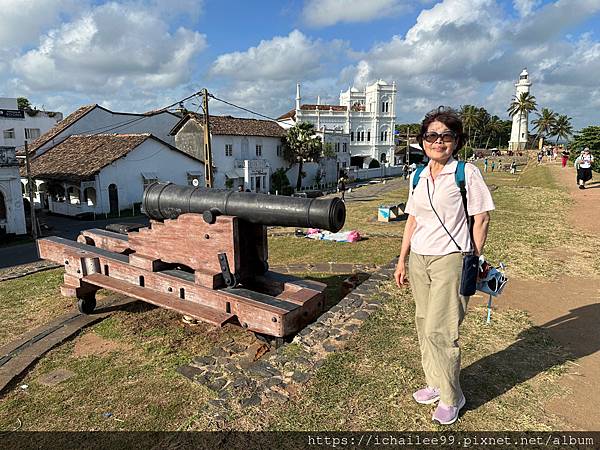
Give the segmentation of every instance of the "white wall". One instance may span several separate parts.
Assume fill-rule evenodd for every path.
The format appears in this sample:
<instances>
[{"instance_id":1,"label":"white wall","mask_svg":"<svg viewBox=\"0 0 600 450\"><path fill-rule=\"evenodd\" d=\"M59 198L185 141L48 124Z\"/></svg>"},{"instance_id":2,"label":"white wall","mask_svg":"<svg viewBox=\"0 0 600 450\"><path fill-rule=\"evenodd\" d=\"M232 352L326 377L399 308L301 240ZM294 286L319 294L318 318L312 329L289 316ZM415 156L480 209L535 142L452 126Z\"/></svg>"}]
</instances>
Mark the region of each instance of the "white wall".
<instances>
[{"instance_id":1,"label":"white wall","mask_svg":"<svg viewBox=\"0 0 600 450\"><path fill-rule=\"evenodd\" d=\"M226 174L235 169L235 161L247 159L251 160L260 159L266 160L269 166L269 172L267 175L267 191L270 184L270 177L274 171L281 167L287 167L288 165L282 156L277 156L277 147L282 145L281 138L277 137L235 136L213 135L211 141L211 145L213 161L213 166L217 168L214 174L214 186L217 188L225 188ZM225 149L225 144L233 144L233 150L232 156L226 156ZM262 145L262 156L256 156L256 145ZM248 149L246 154L242 154L242 144L246 140ZM244 186L248 188L251 186Z\"/></svg>"},{"instance_id":2,"label":"white wall","mask_svg":"<svg viewBox=\"0 0 600 450\"><path fill-rule=\"evenodd\" d=\"M69 136L75 134L109 134L150 133L170 144L175 145L174 137L169 135L169 132L179 120L178 116L165 112L150 116L131 114L115 113L96 107L69 127L61 132L53 139L41 147L38 151L38 155L56 144L61 142Z\"/></svg>"},{"instance_id":3,"label":"white wall","mask_svg":"<svg viewBox=\"0 0 600 450\"><path fill-rule=\"evenodd\" d=\"M21 185L18 167L13 166L11 167L0 167L0 190L3 194L6 208L7 216L5 227L7 233L26 234L26 226L23 205L23 199L21 191Z\"/></svg>"},{"instance_id":4,"label":"white wall","mask_svg":"<svg viewBox=\"0 0 600 450\"><path fill-rule=\"evenodd\" d=\"M201 172L201 179L204 179L204 164L168 147L153 139L148 139L125 157L117 160L102 170L96 177L96 184L100 188L96 195L98 206L97 213L110 212L108 190L109 184L116 184L118 189L119 209L131 208L134 203L139 203L142 199L144 179L140 173L145 172L155 172L161 181L169 181L177 184L188 185L187 172Z\"/></svg>"},{"instance_id":5,"label":"white wall","mask_svg":"<svg viewBox=\"0 0 600 450\"><path fill-rule=\"evenodd\" d=\"M62 113L51 113L40 111L34 117L30 117L27 112L24 112L24 118L12 118L0 117L0 146L19 147L23 146L25 141L25 128L40 129L40 136L53 127L62 117ZM12 128L15 132L15 139L4 139L4 131ZM31 143L34 139L27 140ZM51 117L47 114L54 115Z\"/></svg>"}]
</instances>

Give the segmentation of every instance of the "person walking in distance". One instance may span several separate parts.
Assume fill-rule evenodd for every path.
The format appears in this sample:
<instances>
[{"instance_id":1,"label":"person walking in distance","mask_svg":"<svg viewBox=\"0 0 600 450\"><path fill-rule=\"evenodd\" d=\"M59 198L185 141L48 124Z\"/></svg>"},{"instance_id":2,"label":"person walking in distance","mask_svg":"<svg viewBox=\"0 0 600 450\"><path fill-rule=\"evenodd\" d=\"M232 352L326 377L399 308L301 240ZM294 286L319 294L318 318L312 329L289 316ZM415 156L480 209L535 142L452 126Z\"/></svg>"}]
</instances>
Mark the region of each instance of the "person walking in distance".
<instances>
[{"instance_id":1,"label":"person walking in distance","mask_svg":"<svg viewBox=\"0 0 600 450\"><path fill-rule=\"evenodd\" d=\"M569 152L568 148L565 147L561 153L561 163L563 168L566 167L568 160L570 156L570 152Z\"/></svg>"},{"instance_id":2,"label":"person walking in distance","mask_svg":"<svg viewBox=\"0 0 600 450\"><path fill-rule=\"evenodd\" d=\"M341 193L341 197L342 201L345 201L345 195L346 185L345 178L344 174L341 174L340 178L339 178L337 187L339 192Z\"/></svg>"},{"instance_id":3,"label":"person walking in distance","mask_svg":"<svg viewBox=\"0 0 600 450\"><path fill-rule=\"evenodd\" d=\"M585 183L592 179L592 170L591 168L594 161L594 158L590 151L588 147L586 147L581 154L575 161L575 166L577 170L577 181L579 189L585 189Z\"/></svg>"},{"instance_id":4,"label":"person walking in distance","mask_svg":"<svg viewBox=\"0 0 600 450\"><path fill-rule=\"evenodd\" d=\"M441 107L425 115L417 140L429 158L429 164L411 177L409 196L405 210L408 216L404 231L399 258L394 276L397 285L402 288L407 282L407 268L416 308L416 325L426 386L413 393L414 401L423 404L432 404L440 400L431 420L443 424L454 423L466 401L459 382L460 366L459 327L466 313L469 298L460 294L463 254L481 255L487 236L490 211L495 208L491 195L478 168L470 163L459 163L455 158L465 141L462 122L457 112L450 108ZM457 182L460 166L463 170L466 206ZM472 220L472 234L469 224Z\"/></svg>"}]
</instances>

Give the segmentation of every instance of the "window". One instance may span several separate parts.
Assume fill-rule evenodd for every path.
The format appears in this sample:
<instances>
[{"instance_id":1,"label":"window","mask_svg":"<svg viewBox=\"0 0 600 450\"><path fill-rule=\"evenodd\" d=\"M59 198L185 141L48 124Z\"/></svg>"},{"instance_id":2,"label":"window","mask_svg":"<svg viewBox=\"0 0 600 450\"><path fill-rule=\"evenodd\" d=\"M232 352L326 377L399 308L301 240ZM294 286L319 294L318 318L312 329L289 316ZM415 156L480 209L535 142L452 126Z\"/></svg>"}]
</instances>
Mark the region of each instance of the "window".
<instances>
[{"instance_id":1,"label":"window","mask_svg":"<svg viewBox=\"0 0 600 450\"><path fill-rule=\"evenodd\" d=\"M345 168L346 168L346 162L342 162L342 167Z\"/></svg>"},{"instance_id":2,"label":"window","mask_svg":"<svg viewBox=\"0 0 600 450\"><path fill-rule=\"evenodd\" d=\"M262 156L262 145L256 145L256 156Z\"/></svg>"},{"instance_id":3,"label":"window","mask_svg":"<svg viewBox=\"0 0 600 450\"><path fill-rule=\"evenodd\" d=\"M341 143L337 142L335 144L335 152L339 152L340 150L340 144Z\"/></svg>"},{"instance_id":4,"label":"window","mask_svg":"<svg viewBox=\"0 0 600 450\"><path fill-rule=\"evenodd\" d=\"M353 141L354 141L354 132L350 132L350 140Z\"/></svg>"},{"instance_id":5,"label":"window","mask_svg":"<svg viewBox=\"0 0 600 450\"><path fill-rule=\"evenodd\" d=\"M371 131L369 129L367 132L367 142L371 141L370 140Z\"/></svg>"},{"instance_id":6,"label":"window","mask_svg":"<svg viewBox=\"0 0 600 450\"><path fill-rule=\"evenodd\" d=\"M277 145L276 153L278 157L282 157L283 155L283 149L282 145Z\"/></svg>"},{"instance_id":7,"label":"window","mask_svg":"<svg viewBox=\"0 0 600 450\"><path fill-rule=\"evenodd\" d=\"M233 153L233 145L231 144L225 144L225 156L227 157L231 157Z\"/></svg>"},{"instance_id":8,"label":"window","mask_svg":"<svg viewBox=\"0 0 600 450\"><path fill-rule=\"evenodd\" d=\"M15 139L15 132L14 128L10 128L12 129L7 129L3 131L3 135L4 139Z\"/></svg>"},{"instance_id":9,"label":"window","mask_svg":"<svg viewBox=\"0 0 600 450\"><path fill-rule=\"evenodd\" d=\"M365 135L364 131L361 131L361 141L364 141L365 139Z\"/></svg>"},{"instance_id":10,"label":"window","mask_svg":"<svg viewBox=\"0 0 600 450\"><path fill-rule=\"evenodd\" d=\"M382 101L382 108L381 112L385 113L389 112L389 103L388 101L384 101L383 103Z\"/></svg>"},{"instance_id":11,"label":"window","mask_svg":"<svg viewBox=\"0 0 600 450\"><path fill-rule=\"evenodd\" d=\"M385 131L381 131L381 141L383 142L387 142L388 136L388 132L386 129Z\"/></svg>"},{"instance_id":12,"label":"window","mask_svg":"<svg viewBox=\"0 0 600 450\"><path fill-rule=\"evenodd\" d=\"M28 139L35 139L39 137L40 137L40 129L34 128L25 128L25 138Z\"/></svg>"},{"instance_id":13,"label":"window","mask_svg":"<svg viewBox=\"0 0 600 450\"><path fill-rule=\"evenodd\" d=\"M343 152L347 152L347 144L345 141L342 145L342 150Z\"/></svg>"}]
</instances>

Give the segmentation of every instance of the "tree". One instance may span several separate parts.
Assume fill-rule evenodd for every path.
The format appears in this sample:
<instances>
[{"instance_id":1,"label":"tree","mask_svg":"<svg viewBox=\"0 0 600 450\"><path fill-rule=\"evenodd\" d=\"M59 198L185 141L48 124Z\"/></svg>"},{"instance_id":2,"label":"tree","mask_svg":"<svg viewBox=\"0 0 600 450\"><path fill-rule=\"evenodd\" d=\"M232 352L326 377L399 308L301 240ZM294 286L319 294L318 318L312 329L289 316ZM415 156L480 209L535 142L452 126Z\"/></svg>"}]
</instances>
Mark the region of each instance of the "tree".
<instances>
[{"instance_id":1,"label":"tree","mask_svg":"<svg viewBox=\"0 0 600 450\"><path fill-rule=\"evenodd\" d=\"M18 109L22 110L31 108L31 105L28 99L24 97L18 97L17 99Z\"/></svg>"},{"instance_id":2,"label":"tree","mask_svg":"<svg viewBox=\"0 0 600 450\"><path fill-rule=\"evenodd\" d=\"M538 118L532 121L536 131L536 140L540 137L543 139L551 134L551 131L554 126L556 122L557 114L551 110L547 108L542 108L541 112L537 114Z\"/></svg>"},{"instance_id":3,"label":"tree","mask_svg":"<svg viewBox=\"0 0 600 450\"><path fill-rule=\"evenodd\" d=\"M498 116L494 115L490 119L487 123L485 130L487 134L487 139L485 147L486 151L489 145L489 142L492 136L495 137L499 135L503 131L503 126L502 122Z\"/></svg>"},{"instance_id":4,"label":"tree","mask_svg":"<svg viewBox=\"0 0 600 450\"><path fill-rule=\"evenodd\" d=\"M271 176L271 189L272 193L278 192L284 195L288 195L292 193L291 187L287 176L286 169L282 168L278 168Z\"/></svg>"},{"instance_id":5,"label":"tree","mask_svg":"<svg viewBox=\"0 0 600 450\"><path fill-rule=\"evenodd\" d=\"M298 175L296 185L296 190L300 190L301 184L303 163L307 161L316 161L320 159L322 150L322 143L319 137L315 136L315 132L314 125L307 122L302 122L287 130L287 135L283 138L284 152L284 159L291 164L298 163Z\"/></svg>"},{"instance_id":6,"label":"tree","mask_svg":"<svg viewBox=\"0 0 600 450\"><path fill-rule=\"evenodd\" d=\"M464 127L467 128L467 146L472 146L471 137L471 130L478 127L480 118L480 113L479 109L475 106L471 105L463 105L460 110L460 114Z\"/></svg>"},{"instance_id":7,"label":"tree","mask_svg":"<svg viewBox=\"0 0 600 450\"><path fill-rule=\"evenodd\" d=\"M536 110L537 108L536 100L534 96L527 92L522 92L519 96L515 96L512 101L507 111L512 119L513 117L518 115L518 140L517 142L520 151L521 133L521 122L523 117L527 118L530 112Z\"/></svg>"},{"instance_id":8,"label":"tree","mask_svg":"<svg viewBox=\"0 0 600 450\"><path fill-rule=\"evenodd\" d=\"M600 126L588 126L579 131L575 136L570 145L575 151L571 151L572 158L576 156L575 154L584 148L589 148L594 157L594 162L592 167L595 172L600 172Z\"/></svg>"},{"instance_id":9,"label":"tree","mask_svg":"<svg viewBox=\"0 0 600 450\"><path fill-rule=\"evenodd\" d=\"M554 124L551 129L551 135L556 137L556 144L560 138L566 139L573 134L573 128L571 122L572 119L566 115L558 115Z\"/></svg>"}]
</instances>

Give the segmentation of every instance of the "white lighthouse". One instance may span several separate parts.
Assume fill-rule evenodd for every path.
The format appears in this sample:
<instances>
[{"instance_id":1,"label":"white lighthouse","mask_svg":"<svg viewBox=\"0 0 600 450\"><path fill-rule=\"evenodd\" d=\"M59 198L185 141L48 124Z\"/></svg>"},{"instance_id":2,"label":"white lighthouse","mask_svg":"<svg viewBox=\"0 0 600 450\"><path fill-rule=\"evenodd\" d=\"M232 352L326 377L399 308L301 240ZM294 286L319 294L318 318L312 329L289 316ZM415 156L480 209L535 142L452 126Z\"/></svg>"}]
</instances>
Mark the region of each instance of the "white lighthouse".
<instances>
[{"instance_id":1,"label":"white lighthouse","mask_svg":"<svg viewBox=\"0 0 600 450\"><path fill-rule=\"evenodd\" d=\"M511 135L508 149L515 151L525 149L528 138L528 114L527 111L515 114L512 118L512 122ZM515 84L516 90L516 99L519 99L522 93L529 93L531 84L527 70L523 69L519 76L519 81Z\"/></svg>"}]
</instances>

